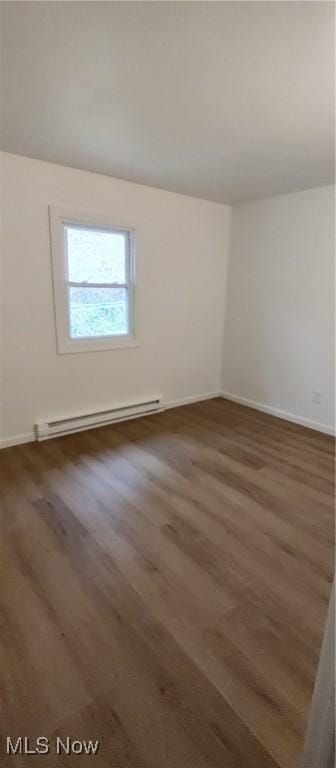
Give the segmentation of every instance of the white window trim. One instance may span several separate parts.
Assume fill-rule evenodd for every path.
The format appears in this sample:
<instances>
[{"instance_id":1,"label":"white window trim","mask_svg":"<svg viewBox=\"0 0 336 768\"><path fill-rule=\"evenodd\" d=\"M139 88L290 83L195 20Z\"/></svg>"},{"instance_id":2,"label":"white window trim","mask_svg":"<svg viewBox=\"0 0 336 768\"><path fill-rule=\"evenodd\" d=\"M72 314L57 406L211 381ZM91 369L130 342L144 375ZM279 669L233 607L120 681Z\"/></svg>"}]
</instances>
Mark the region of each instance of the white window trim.
<instances>
[{"instance_id":1,"label":"white window trim","mask_svg":"<svg viewBox=\"0 0 336 768\"><path fill-rule=\"evenodd\" d=\"M135 231L134 224L119 220L114 220L104 216L71 210L55 206L49 206L52 270L55 318L57 350L59 354L136 348L139 345L135 337ZM71 225L124 232L128 233L129 251L129 273L128 277L129 311L129 325L130 333L126 335L77 339L71 339L69 332L69 320L67 268L64 238L64 228L66 224ZM100 284L101 288L108 284Z\"/></svg>"}]
</instances>

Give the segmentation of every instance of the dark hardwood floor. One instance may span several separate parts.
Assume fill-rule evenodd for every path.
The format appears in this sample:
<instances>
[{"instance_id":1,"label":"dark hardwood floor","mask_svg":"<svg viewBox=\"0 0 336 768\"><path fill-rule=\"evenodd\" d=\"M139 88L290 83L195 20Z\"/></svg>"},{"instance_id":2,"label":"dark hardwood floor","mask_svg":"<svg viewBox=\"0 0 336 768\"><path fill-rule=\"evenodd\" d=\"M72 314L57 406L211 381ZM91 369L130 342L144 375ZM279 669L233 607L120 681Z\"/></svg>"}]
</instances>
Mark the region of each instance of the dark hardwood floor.
<instances>
[{"instance_id":1,"label":"dark hardwood floor","mask_svg":"<svg viewBox=\"0 0 336 768\"><path fill-rule=\"evenodd\" d=\"M58 768L73 765L129 768L298 768L333 574L333 442L332 438L225 401L216 399L137 420L37 444L32 443L0 452L1 497L3 521L0 657L1 764ZM51 737L50 755L4 756L5 736ZM54 756L55 736L101 740L97 756Z\"/></svg>"}]
</instances>

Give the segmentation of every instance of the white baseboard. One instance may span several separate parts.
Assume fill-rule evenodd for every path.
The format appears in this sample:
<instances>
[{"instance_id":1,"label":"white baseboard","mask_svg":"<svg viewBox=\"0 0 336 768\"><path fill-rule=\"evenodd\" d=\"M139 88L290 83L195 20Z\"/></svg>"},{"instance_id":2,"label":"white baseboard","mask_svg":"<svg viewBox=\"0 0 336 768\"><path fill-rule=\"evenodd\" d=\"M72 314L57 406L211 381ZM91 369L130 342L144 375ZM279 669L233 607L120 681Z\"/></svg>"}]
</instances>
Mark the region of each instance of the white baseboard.
<instances>
[{"instance_id":1,"label":"white baseboard","mask_svg":"<svg viewBox=\"0 0 336 768\"><path fill-rule=\"evenodd\" d=\"M228 392L220 391L204 393L168 401L165 401L165 409L167 410L190 404L208 400L220 397L271 415L315 430L330 435L335 435L335 428L331 426L286 412ZM0 439L0 449L6 448L34 441L35 437L34 431L5 438Z\"/></svg>"},{"instance_id":2,"label":"white baseboard","mask_svg":"<svg viewBox=\"0 0 336 768\"><path fill-rule=\"evenodd\" d=\"M173 408L198 402L215 398L216 397L221 397L221 393L218 391L216 392L200 394L164 402L164 408L167 410ZM29 433L21 434L6 438L0 439L0 449L2 449L34 441L35 437L34 431Z\"/></svg>"},{"instance_id":3,"label":"white baseboard","mask_svg":"<svg viewBox=\"0 0 336 768\"><path fill-rule=\"evenodd\" d=\"M274 416L299 425L330 435L335 435L335 429L333 426L325 424L278 409L234 394L222 391L220 395L222 398L251 408Z\"/></svg>"},{"instance_id":4,"label":"white baseboard","mask_svg":"<svg viewBox=\"0 0 336 768\"><path fill-rule=\"evenodd\" d=\"M0 439L0 449L11 447L21 444L27 443L35 440L34 431L29 433L21 434L6 438Z\"/></svg>"},{"instance_id":5,"label":"white baseboard","mask_svg":"<svg viewBox=\"0 0 336 768\"><path fill-rule=\"evenodd\" d=\"M169 401L165 401L165 408L166 410L170 409L203 401L222 397L222 393L219 391L215 391L217 392L206 393L190 396Z\"/></svg>"}]
</instances>

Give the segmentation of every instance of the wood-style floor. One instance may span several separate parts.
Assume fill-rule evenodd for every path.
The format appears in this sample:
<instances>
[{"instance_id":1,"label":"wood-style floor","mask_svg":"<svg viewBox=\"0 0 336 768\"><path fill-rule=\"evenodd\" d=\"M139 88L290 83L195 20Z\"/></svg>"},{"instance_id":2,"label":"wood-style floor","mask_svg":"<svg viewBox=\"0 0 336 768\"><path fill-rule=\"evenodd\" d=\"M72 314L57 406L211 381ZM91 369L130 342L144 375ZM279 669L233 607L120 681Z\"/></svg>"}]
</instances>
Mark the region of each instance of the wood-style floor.
<instances>
[{"instance_id":1,"label":"wood-style floor","mask_svg":"<svg viewBox=\"0 0 336 768\"><path fill-rule=\"evenodd\" d=\"M333 547L333 443L332 438L225 401L216 399L141 419L42 443L33 443L1 451L0 462L4 531L0 643L0 715L2 736L50 736L51 755L6 758L1 738L2 765L59 768L73 765L125 768L298 768L332 579ZM101 740L97 756L55 756L53 745L56 736Z\"/></svg>"}]
</instances>

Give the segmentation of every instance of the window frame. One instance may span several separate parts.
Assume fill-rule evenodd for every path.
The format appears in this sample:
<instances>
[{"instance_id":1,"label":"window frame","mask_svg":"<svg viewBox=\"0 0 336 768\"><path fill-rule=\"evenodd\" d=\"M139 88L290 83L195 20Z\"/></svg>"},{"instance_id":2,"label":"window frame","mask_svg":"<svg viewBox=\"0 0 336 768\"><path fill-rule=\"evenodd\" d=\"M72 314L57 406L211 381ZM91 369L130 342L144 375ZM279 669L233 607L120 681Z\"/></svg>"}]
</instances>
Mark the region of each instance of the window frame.
<instances>
[{"instance_id":1,"label":"window frame","mask_svg":"<svg viewBox=\"0 0 336 768\"><path fill-rule=\"evenodd\" d=\"M120 220L116 221L104 216L75 211L50 205L49 210L51 250L53 291L57 350L59 354L82 352L112 350L139 347L135 337L135 231L134 224ZM78 283L69 280L66 240L66 226L101 231L120 233L125 234L126 246L126 273L127 281L121 285L116 283L102 283L96 284L88 282ZM95 285L101 288L107 287L126 287L128 294L128 322L129 332L125 334L105 336L74 338L70 337L70 316L69 287L73 286L84 287L91 287Z\"/></svg>"}]
</instances>

